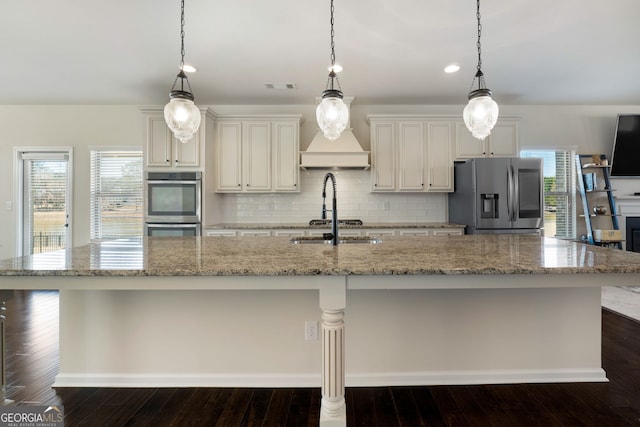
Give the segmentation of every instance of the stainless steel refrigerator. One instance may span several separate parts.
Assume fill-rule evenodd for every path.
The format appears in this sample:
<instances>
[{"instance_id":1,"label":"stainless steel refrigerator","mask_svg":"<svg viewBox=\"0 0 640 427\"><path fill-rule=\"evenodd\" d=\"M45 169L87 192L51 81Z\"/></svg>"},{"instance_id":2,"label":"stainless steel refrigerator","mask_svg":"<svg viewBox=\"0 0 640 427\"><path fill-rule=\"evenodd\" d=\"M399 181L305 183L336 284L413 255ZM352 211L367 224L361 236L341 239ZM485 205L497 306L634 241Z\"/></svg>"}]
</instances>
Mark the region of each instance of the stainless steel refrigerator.
<instances>
[{"instance_id":1,"label":"stainless steel refrigerator","mask_svg":"<svg viewBox=\"0 0 640 427\"><path fill-rule=\"evenodd\" d=\"M500 158L479 158L455 163L454 168L455 192L448 195L449 221L466 225L468 234L490 234L507 233L540 234L543 223L543 178L542 159Z\"/></svg>"}]
</instances>

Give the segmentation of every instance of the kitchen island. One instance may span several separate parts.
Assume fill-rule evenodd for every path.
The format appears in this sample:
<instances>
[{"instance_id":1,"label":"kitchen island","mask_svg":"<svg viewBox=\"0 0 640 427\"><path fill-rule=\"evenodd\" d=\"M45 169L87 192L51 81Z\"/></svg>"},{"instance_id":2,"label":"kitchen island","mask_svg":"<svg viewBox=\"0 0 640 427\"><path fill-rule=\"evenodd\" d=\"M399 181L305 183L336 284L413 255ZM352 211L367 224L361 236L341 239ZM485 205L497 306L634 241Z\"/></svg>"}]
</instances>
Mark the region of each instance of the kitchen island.
<instances>
[{"instance_id":1,"label":"kitchen island","mask_svg":"<svg viewBox=\"0 0 640 427\"><path fill-rule=\"evenodd\" d=\"M0 261L0 289L60 289L60 370L53 386L124 387L234 386L263 387L322 386L322 425L344 425L344 386L459 384L583 381L607 381L601 365L601 321L600 286L637 285L640 280L640 254L539 237L511 235L476 235L472 236L384 237L381 244L292 245L286 237L254 238L149 238L140 242L120 241L97 243L64 251ZM305 324L321 319L321 340L305 341Z\"/></svg>"}]
</instances>

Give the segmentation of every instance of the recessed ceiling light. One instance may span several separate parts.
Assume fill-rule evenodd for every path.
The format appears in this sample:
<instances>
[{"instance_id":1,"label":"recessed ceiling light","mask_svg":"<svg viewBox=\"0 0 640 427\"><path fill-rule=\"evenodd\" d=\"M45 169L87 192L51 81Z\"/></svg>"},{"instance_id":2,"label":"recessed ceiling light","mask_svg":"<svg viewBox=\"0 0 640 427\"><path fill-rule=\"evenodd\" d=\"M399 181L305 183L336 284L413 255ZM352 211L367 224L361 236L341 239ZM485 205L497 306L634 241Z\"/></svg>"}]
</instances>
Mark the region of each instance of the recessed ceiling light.
<instances>
[{"instance_id":1,"label":"recessed ceiling light","mask_svg":"<svg viewBox=\"0 0 640 427\"><path fill-rule=\"evenodd\" d=\"M460 66L456 64L451 64L444 68L445 73L454 73L460 70Z\"/></svg>"},{"instance_id":2,"label":"recessed ceiling light","mask_svg":"<svg viewBox=\"0 0 640 427\"><path fill-rule=\"evenodd\" d=\"M193 73L197 71L197 70L194 66L186 64L184 64L182 68L183 71L189 73Z\"/></svg>"}]
</instances>

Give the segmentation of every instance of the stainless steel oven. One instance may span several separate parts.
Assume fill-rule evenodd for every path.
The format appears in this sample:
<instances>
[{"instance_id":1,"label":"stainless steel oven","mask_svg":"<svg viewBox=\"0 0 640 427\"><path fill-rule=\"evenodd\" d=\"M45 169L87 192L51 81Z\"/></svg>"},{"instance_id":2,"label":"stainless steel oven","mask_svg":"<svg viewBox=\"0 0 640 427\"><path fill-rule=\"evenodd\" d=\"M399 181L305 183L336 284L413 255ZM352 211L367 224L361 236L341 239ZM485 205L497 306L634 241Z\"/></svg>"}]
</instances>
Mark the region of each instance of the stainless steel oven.
<instances>
[{"instance_id":1,"label":"stainless steel oven","mask_svg":"<svg viewBox=\"0 0 640 427\"><path fill-rule=\"evenodd\" d=\"M201 171L193 172L146 172L145 205L145 236L201 236Z\"/></svg>"},{"instance_id":2,"label":"stainless steel oven","mask_svg":"<svg viewBox=\"0 0 640 427\"><path fill-rule=\"evenodd\" d=\"M146 172L145 223L201 223L201 172Z\"/></svg>"},{"instance_id":3,"label":"stainless steel oven","mask_svg":"<svg viewBox=\"0 0 640 427\"><path fill-rule=\"evenodd\" d=\"M192 237L201 235L201 223L184 223L180 224L176 223L145 223L145 235L149 237Z\"/></svg>"}]
</instances>

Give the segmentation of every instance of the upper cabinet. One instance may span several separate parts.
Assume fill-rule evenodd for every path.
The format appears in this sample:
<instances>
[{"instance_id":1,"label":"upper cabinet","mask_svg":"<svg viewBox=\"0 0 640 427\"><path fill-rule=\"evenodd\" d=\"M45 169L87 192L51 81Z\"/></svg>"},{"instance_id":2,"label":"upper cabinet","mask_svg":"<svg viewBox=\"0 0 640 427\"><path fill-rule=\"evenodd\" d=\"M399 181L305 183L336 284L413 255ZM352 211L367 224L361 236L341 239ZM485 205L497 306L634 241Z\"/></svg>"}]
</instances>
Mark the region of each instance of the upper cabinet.
<instances>
[{"instance_id":1,"label":"upper cabinet","mask_svg":"<svg viewBox=\"0 0 640 427\"><path fill-rule=\"evenodd\" d=\"M456 123L456 133L455 158L461 160L480 157L519 157L519 124L517 119L499 119L498 122L492 130L490 135L483 141L473 137L463 122Z\"/></svg>"},{"instance_id":2,"label":"upper cabinet","mask_svg":"<svg viewBox=\"0 0 640 427\"><path fill-rule=\"evenodd\" d=\"M216 143L216 192L298 192L299 170L298 156L300 116L272 116L230 117L220 116L217 122Z\"/></svg>"},{"instance_id":3,"label":"upper cabinet","mask_svg":"<svg viewBox=\"0 0 640 427\"><path fill-rule=\"evenodd\" d=\"M428 191L435 191L450 192L454 190L453 176L453 136L454 128L453 124L446 122L428 122L427 127L427 172Z\"/></svg>"},{"instance_id":4,"label":"upper cabinet","mask_svg":"<svg viewBox=\"0 0 640 427\"><path fill-rule=\"evenodd\" d=\"M429 191L448 192L453 191L453 122L423 117L406 118L389 116L369 116L371 127L371 151L372 155L371 190L375 192L420 192Z\"/></svg>"},{"instance_id":5,"label":"upper cabinet","mask_svg":"<svg viewBox=\"0 0 640 427\"><path fill-rule=\"evenodd\" d=\"M146 107L140 109L143 113L145 122L145 148L144 153L145 167L154 169L159 168L167 169L180 168L188 168L194 170L203 170L203 165L201 160L206 138L206 127L207 120L214 120L207 108L202 109L202 119L200 128L193 138L183 144L177 140L165 122L162 107Z\"/></svg>"}]
</instances>

